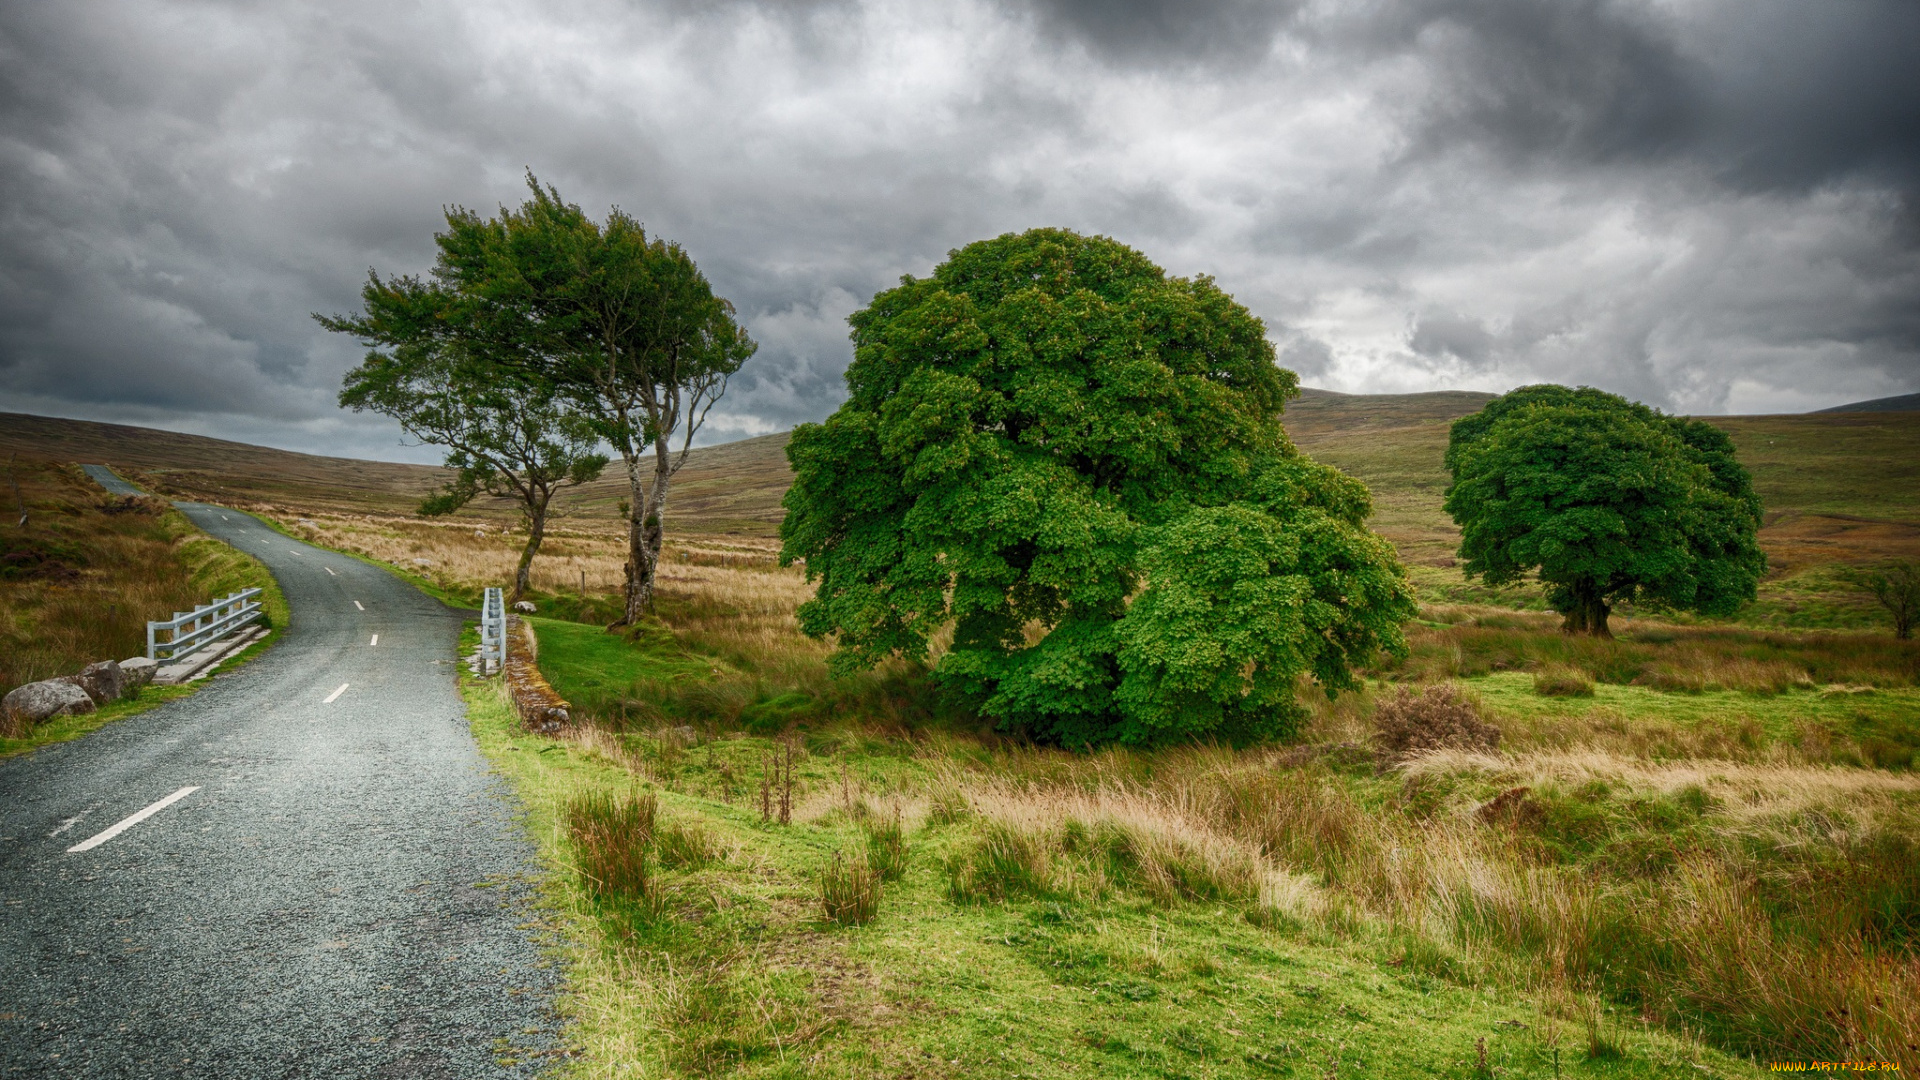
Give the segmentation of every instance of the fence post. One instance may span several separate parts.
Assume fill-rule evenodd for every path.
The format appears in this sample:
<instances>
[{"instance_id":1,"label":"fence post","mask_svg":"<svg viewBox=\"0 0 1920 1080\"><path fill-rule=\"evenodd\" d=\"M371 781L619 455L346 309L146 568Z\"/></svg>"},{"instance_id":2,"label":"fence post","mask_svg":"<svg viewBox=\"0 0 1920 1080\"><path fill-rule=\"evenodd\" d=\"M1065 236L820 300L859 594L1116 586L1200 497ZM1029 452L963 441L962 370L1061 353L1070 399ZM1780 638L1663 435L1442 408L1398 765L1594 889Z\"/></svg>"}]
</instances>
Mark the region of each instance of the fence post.
<instances>
[{"instance_id":1,"label":"fence post","mask_svg":"<svg viewBox=\"0 0 1920 1080\"><path fill-rule=\"evenodd\" d=\"M485 590L480 628L480 656L483 675L490 674L489 665L504 671L506 622L503 589L490 587Z\"/></svg>"}]
</instances>

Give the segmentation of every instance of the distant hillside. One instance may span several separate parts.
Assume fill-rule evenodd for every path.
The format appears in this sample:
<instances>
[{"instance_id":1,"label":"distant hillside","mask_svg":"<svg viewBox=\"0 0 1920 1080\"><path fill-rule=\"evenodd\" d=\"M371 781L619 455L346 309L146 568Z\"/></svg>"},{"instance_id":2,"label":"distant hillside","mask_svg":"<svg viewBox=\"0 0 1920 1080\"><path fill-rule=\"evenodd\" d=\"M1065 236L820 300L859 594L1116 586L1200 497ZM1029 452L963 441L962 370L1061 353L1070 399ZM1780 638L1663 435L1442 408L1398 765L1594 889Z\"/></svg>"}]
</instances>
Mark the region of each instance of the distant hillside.
<instances>
[{"instance_id":1,"label":"distant hillside","mask_svg":"<svg viewBox=\"0 0 1920 1080\"><path fill-rule=\"evenodd\" d=\"M225 503L269 503L304 509L410 515L424 496L447 481L451 473L438 467L318 456L148 428L0 412L0 454L18 451L68 462L106 464L154 490L177 497ZM695 450L675 480L673 510L682 522L702 529L770 531L780 519L779 500L792 480L784 458L785 433ZM586 519L614 520L627 488L624 473L616 460L603 479L564 500L561 509ZM461 516L504 520L518 513L509 500L479 499Z\"/></svg>"},{"instance_id":2,"label":"distant hillside","mask_svg":"<svg viewBox=\"0 0 1920 1080\"><path fill-rule=\"evenodd\" d=\"M446 471L432 467L310 455L199 436L139 427L9 413L0 415L0 452L27 451L70 462L103 464L181 497L220 502L247 501L289 503L327 509L388 513L410 512L428 491L446 480Z\"/></svg>"},{"instance_id":3,"label":"distant hillside","mask_svg":"<svg viewBox=\"0 0 1920 1080\"><path fill-rule=\"evenodd\" d=\"M1458 531L1439 506L1449 479L1442 462L1451 421L1476 412L1497 395L1486 393L1451 391L1394 395L1352 395L1307 388L1287 408L1282 418L1288 434L1302 451L1365 481L1373 490L1375 509L1373 526L1395 544L1405 560L1441 565L1450 561L1458 542Z\"/></svg>"},{"instance_id":4,"label":"distant hillside","mask_svg":"<svg viewBox=\"0 0 1920 1080\"><path fill-rule=\"evenodd\" d=\"M1852 403L1816 411L1816 414L1825 413L1879 412L1920 412L1920 393L1915 393Z\"/></svg>"},{"instance_id":5,"label":"distant hillside","mask_svg":"<svg viewBox=\"0 0 1920 1080\"><path fill-rule=\"evenodd\" d=\"M1817 563L1890 555L1920 556L1920 415L1877 411L1705 419L1730 432L1768 510L1768 527L1763 536L1776 572ZM275 503L295 508L405 514L446 475L437 468L314 456L141 428L8 414L0 415L0 453L18 448L66 460L108 463L173 494L214 501ZM1459 534L1440 507L1447 478L1442 462L1450 422L1483 406L1494 395L1464 392L1356 396L1308 388L1286 408L1285 426L1300 449L1365 481L1375 493L1375 525L1411 563L1450 566ZM781 433L696 450L676 480L669 511L676 526L694 531L771 534L782 517L780 500L792 480L784 454L789 435ZM562 501L574 522L613 523L627 490L618 462L605 478ZM488 500L471 507L469 516L501 520L515 513L506 500Z\"/></svg>"}]
</instances>

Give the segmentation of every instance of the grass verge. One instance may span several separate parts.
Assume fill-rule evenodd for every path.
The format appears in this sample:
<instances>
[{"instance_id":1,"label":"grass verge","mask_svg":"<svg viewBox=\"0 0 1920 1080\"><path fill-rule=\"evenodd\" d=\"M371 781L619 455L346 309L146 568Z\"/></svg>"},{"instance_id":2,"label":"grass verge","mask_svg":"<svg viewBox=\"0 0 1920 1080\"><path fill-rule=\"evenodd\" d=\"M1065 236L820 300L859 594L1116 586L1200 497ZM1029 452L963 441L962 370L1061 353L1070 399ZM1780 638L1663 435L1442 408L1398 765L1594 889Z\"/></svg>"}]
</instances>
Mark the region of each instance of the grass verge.
<instances>
[{"instance_id":1,"label":"grass verge","mask_svg":"<svg viewBox=\"0 0 1920 1080\"><path fill-rule=\"evenodd\" d=\"M581 731L561 741L521 732L496 685L465 677L462 687L479 744L521 794L550 874L544 892L563 939L569 979L562 1005L578 1055L564 1076L917 1077L1472 1076L1484 1057L1494 1076L1553 1076L1556 1049L1569 1077L1753 1076L1754 1067L1642 1022L1631 1013L1563 988L1538 992L1483 976L1483 957L1352 915L1293 913L1258 883L1212 887L1198 869L1180 882L1172 853L1114 843L1115 833L1055 834L1046 852L991 852L997 836L1020 835L1018 798L992 804L953 791L954 770L994 756L960 739L878 734L847 725L794 738L793 825L765 820L753 790L777 740L740 733ZM708 855L650 864L645 900L589 889L567 821L583 797L625 798L636 792L657 799L656 837L672 829L701 831ZM859 883L875 897L847 905L847 869L883 851L900 863ZM562 671L547 676L571 695Z\"/></svg>"}]
</instances>

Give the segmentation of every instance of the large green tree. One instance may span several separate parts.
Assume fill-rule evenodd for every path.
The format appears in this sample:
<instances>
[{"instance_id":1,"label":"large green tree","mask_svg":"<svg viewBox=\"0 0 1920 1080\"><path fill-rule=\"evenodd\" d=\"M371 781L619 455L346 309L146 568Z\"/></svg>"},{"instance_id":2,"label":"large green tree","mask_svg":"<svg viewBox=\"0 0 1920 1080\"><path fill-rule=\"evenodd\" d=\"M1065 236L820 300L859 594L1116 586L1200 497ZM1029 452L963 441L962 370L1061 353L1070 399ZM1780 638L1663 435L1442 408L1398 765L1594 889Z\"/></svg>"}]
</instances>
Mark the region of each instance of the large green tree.
<instances>
[{"instance_id":1,"label":"large green tree","mask_svg":"<svg viewBox=\"0 0 1920 1080\"><path fill-rule=\"evenodd\" d=\"M686 459L692 440L735 372L756 349L727 300L717 296L689 254L678 245L647 234L639 222L616 207L600 224L528 174L529 200L488 218L459 207L446 212L433 283L458 301L422 331L449 348L484 357L574 408L621 457L629 485L627 582L622 623L635 623L652 603L672 479Z\"/></svg>"},{"instance_id":2,"label":"large green tree","mask_svg":"<svg viewBox=\"0 0 1920 1080\"><path fill-rule=\"evenodd\" d=\"M928 661L944 628L953 633L935 674L1002 724L1071 746L1112 741L1147 743L1199 736L1245 740L1285 733L1300 719L1295 687L1307 677L1329 694L1359 685L1353 671L1381 650L1405 648L1399 625L1414 612L1410 588L1390 547L1363 526L1371 505L1364 485L1298 454L1278 422L1284 401L1297 392L1294 374L1279 368L1261 322L1205 278L1171 278L1138 252L1109 239L1045 228L968 245L922 280L908 277L850 318L855 354L846 376L850 399L824 423L797 427L788 450L796 480L786 499L782 560L803 560L818 592L798 612L805 632L837 639L834 669L845 673L896 656Z\"/></svg>"},{"instance_id":3,"label":"large green tree","mask_svg":"<svg viewBox=\"0 0 1920 1080\"><path fill-rule=\"evenodd\" d=\"M373 410L395 418L410 436L448 449L446 464L457 472L447 486L421 503L422 515L453 513L482 493L513 498L520 507L527 535L515 574L511 600L518 600L529 587L530 568L541 546L555 495L564 488L597 480L609 459L596 450L600 440L588 419L556 398L552 388L531 382L483 355L476 355L437 331L462 302L446 289L410 276L384 280L374 273L362 290L363 312L355 316L315 317L328 329L353 335L374 349L345 378L339 403L356 411Z\"/></svg>"},{"instance_id":4,"label":"large green tree","mask_svg":"<svg viewBox=\"0 0 1920 1080\"><path fill-rule=\"evenodd\" d=\"M1568 632L1607 636L1610 609L1622 601L1712 615L1729 615L1753 598L1766 562L1756 540L1762 507L1726 433L1704 422L1673 416L1592 388L1542 385L1519 388L1453 424L1445 462L1453 475L1444 506L1463 530L1459 552L1465 573L1501 585L1536 573Z\"/></svg>"}]
</instances>

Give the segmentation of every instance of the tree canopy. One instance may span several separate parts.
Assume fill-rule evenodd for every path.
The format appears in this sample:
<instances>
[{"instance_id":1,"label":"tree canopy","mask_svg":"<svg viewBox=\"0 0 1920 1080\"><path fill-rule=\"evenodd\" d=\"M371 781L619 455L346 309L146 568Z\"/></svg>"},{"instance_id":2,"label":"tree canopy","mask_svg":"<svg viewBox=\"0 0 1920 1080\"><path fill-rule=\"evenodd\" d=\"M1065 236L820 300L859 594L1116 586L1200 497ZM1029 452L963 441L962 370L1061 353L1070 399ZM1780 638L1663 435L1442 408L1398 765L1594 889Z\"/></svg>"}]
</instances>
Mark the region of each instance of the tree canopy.
<instances>
[{"instance_id":1,"label":"tree canopy","mask_svg":"<svg viewBox=\"0 0 1920 1080\"><path fill-rule=\"evenodd\" d=\"M461 304L460 298L433 283L408 276L384 280L374 273L362 291L363 311L361 315L317 318L328 329L353 335L376 348L345 377L339 403L357 411L369 409L391 416L414 438L449 449L446 464L457 471L451 483L421 503L422 515L454 513L481 493L514 498L520 506L528 534L515 575L512 598L517 601L529 586L531 564L541 546L554 495L562 488L596 480L609 460L596 450L600 440L588 418L556 398L552 388L528 380L437 330Z\"/></svg>"},{"instance_id":2,"label":"tree canopy","mask_svg":"<svg viewBox=\"0 0 1920 1080\"><path fill-rule=\"evenodd\" d=\"M1762 507L1726 433L1704 422L1673 416L1592 388L1543 385L1519 388L1453 424L1445 462L1453 475L1444 506L1463 530L1459 553L1466 573L1500 585L1537 573L1568 631L1606 636L1611 606L1624 601L1712 615L1729 615L1753 598L1766 562L1756 540Z\"/></svg>"},{"instance_id":3,"label":"tree canopy","mask_svg":"<svg viewBox=\"0 0 1920 1080\"><path fill-rule=\"evenodd\" d=\"M601 224L528 174L529 197L518 209L502 209L490 219L458 206L446 213L430 292L452 302L403 326L417 348L437 347L486 361L516 382L567 404L620 455L630 485L625 623L633 623L651 605L671 480L686 458L692 439L735 371L756 351L730 303L719 296L682 246L648 235L639 222L616 207Z\"/></svg>"},{"instance_id":4,"label":"tree canopy","mask_svg":"<svg viewBox=\"0 0 1920 1080\"><path fill-rule=\"evenodd\" d=\"M1297 380L1278 366L1261 322L1206 278L1172 278L1138 252L1110 239L1043 228L958 249L926 279L907 277L850 318L854 346L846 403L825 422L796 428L788 451L796 476L785 502L783 561L804 560L817 594L798 611L806 633L837 638L834 668L845 673L896 656L933 660L935 637L950 625L952 642L937 659L936 675L1000 723L1069 745L1216 736L1240 740L1282 734L1299 720L1295 683L1309 675L1329 694L1359 685L1352 671L1382 649L1404 649L1399 625L1414 612L1410 587L1390 547L1363 526L1371 505L1365 486L1296 452L1278 421Z\"/></svg>"}]
</instances>

